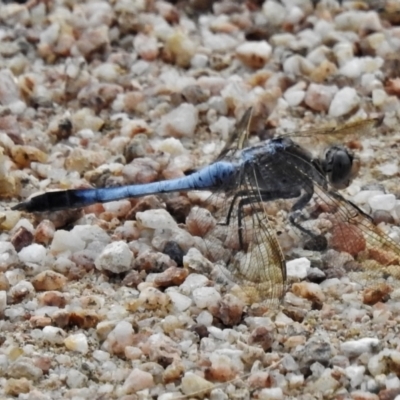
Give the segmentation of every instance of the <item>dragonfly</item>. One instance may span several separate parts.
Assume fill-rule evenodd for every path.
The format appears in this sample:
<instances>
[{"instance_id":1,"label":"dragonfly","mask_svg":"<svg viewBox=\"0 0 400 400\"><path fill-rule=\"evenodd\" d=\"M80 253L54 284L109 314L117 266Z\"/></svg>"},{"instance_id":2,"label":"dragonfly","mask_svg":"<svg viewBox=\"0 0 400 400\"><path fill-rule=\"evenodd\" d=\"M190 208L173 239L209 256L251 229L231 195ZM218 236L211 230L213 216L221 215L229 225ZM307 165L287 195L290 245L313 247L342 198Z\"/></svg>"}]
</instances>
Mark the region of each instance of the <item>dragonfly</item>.
<instances>
[{"instance_id":1,"label":"dragonfly","mask_svg":"<svg viewBox=\"0 0 400 400\"><path fill-rule=\"evenodd\" d=\"M366 272L369 280L385 279L389 276L400 277L400 246L374 224L371 218L354 204L342 197L338 191L348 186L358 173L359 163L353 152L343 145L334 144L329 146L322 157L316 157L294 141L292 137L284 135L249 145L249 133L253 109L249 108L243 115L226 144L214 162L185 176L164 181L115 187L65 190L45 193L31 198L14 206L13 209L30 212L46 212L80 207L128 198L135 198L147 195L198 190L212 192L204 207L196 207L191 214L193 235L202 237L206 245L208 258L213 261L228 283L239 288L248 303L266 303L269 307L280 303L288 287L285 256L279 242L273 222L269 216L267 207L268 203L282 199L292 201L288 216L291 224L315 243L319 251L329 247L352 255ZM305 226L303 212L312 200L317 204L331 227L325 236ZM351 124L342 128L307 131L306 135L325 134L337 136L376 126L377 120L372 119Z\"/></svg>"}]
</instances>

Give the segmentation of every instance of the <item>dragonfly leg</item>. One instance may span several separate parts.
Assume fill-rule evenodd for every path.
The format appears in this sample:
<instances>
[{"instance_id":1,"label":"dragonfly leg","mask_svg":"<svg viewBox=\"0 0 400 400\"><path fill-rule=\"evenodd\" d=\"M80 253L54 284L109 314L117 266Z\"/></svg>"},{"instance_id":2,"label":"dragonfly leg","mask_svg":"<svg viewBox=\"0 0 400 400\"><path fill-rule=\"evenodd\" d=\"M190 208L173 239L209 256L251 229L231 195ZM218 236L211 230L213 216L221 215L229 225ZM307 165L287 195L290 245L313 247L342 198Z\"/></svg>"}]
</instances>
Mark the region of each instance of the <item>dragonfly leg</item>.
<instances>
[{"instance_id":1,"label":"dragonfly leg","mask_svg":"<svg viewBox=\"0 0 400 400\"><path fill-rule=\"evenodd\" d=\"M310 230L303 227L299 221L303 215L301 210L309 203L314 193L314 188L311 183L308 185L303 185L302 187L304 192L292 207L289 216L289 220L292 225L303 233L311 237L312 241L311 243L307 244L309 250L325 250L327 247L327 241L325 236L316 234Z\"/></svg>"}]
</instances>

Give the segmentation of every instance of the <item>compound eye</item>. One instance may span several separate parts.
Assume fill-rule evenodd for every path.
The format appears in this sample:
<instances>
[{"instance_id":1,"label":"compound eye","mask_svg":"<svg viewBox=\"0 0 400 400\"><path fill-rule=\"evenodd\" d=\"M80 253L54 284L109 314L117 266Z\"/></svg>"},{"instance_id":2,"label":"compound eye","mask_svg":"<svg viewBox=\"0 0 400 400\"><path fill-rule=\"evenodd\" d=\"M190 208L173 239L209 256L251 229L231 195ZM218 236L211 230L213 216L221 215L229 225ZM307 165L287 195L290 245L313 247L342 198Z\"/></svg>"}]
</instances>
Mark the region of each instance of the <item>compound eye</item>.
<instances>
[{"instance_id":1,"label":"compound eye","mask_svg":"<svg viewBox=\"0 0 400 400\"><path fill-rule=\"evenodd\" d=\"M357 175L360 167L360 162L358 158L354 157L354 154L350 150L343 146L333 146L325 153L325 166L328 179L331 185L336 189L345 189Z\"/></svg>"}]
</instances>

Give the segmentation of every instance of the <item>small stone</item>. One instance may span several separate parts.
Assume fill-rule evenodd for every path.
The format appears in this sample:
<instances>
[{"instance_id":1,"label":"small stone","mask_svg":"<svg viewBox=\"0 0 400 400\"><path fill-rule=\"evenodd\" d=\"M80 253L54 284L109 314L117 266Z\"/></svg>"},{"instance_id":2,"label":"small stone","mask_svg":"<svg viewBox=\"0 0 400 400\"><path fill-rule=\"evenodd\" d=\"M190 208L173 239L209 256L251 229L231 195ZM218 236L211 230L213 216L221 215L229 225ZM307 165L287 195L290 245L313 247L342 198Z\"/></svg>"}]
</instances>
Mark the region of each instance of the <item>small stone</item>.
<instances>
[{"instance_id":1,"label":"small stone","mask_svg":"<svg viewBox=\"0 0 400 400\"><path fill-rule=\"evenodd\" d=\"M192 300L188 297L180 293L172 291L171 291L167 293L169 294L168 295L171 300L174 307L177 311L182 312L188 309L192 304Z\"/></svg>"},{"instance_id":2,"label":"small stone","mask_svg":"<svg viewBox=\"0 0 400 400\"><path fill-rule=\"evenodd\" d=\"M11 243L7 242L0 242L0 270L5 271L9 269L9 268L18 264L19 260L17 253L14 247Z\"/></svg>"},{"instance_id":3,"label":"small stone","mask_svg":"<svg viewBox=\"0 0 400 400\"><path fill-rule=\"evenodd\" d=\"M272 47L265 41L252 41L250 42L246 42L238 46L236 50L236 55L240 61L249 67L258 69L263 67L269 59L272 53Z\"/></svg>"},{"instance_id":4,"label":"small stone","mask_svg":"<svg viewBox=\"0 0 400 400\"><path fill-rule=\"evenodd\" d=\"M18 255L21 261L25 263L30 263L41 264L43 263L46 256L46 248L42 245L34 243L22 248Z\"/></svg>"},{"instance_id":5,"label":"small stone","mask_svg":"<svg viewBox=\"0 0 400 400\"><path fill-rule=\"evenodd\" d=\"M105 247L101 254L97 257L95 261L95 265L98 270L104 270L109 271L115 273L120 273L125 272L131 269L131 265L133 258L133 254L126 242L122 241L117 241L109 244Z\"/></svg>"},{"instance_id":6,"label":"small stone","mask_svg":"<svg viewBox=\"0 0 400 400\"><path fill-rule=\"evenodd\" d=\"M220 319L225 326L231 326L238 325L241 321L244 308L244 304L242 300L231 294L227 294L218 302L216 307L208 306L213 315Z\"/></svg>"},{"instance_id":7,"label":"small stone","mask_svg":"<svg viewBox=\"0 0 400 400\"><path fill-rule=\"evenodd\" d=\"M64 343L67 349L69 350L78 352L82 354L87 354L88 350L89 349L86 335L82 333L79 333L68 336L64 341Z\"/></svg>"},{"instance_id":8,"label":"small stone","mask_svg":"<svg viewBox=\"0 0 400 400\"><path fill-rule=\"evenodd\" d=\"M284 397L283 392L281 388L265 388L261 390L260 389L258 396L259 400L279 400L284 399Z\"/></svg>"},{"instance_id":9,"label":"small stone","mask_svg":"<svg viewBox=\"0 0 400 400\"><path fill-rule=\"evenodd\" d=\"M38 274L32 279L32 283L34 287L37 291L46 291L59 290L64 289L67 282L67 278L61 274L50 270L46 270Z\"/></svg>"},{"instance_id":10,"label":"small stone","mask_svg":"<svg viewBox=\"0 0 400 400\"><path fill-rule=\"evenodd\" d=\"M47 245L53 240L54 236L54 234L56 230L53 223L46 219L42 221L41 221L39 225L37 227L35 231L34 237L36 243L41 243Z\"/></svg>"},{"instance_id":11,"label":"small stone","mask_svg":"<svg viewBox=\"0 0 400 400\"><path fill-rule=\"evenodd\" d=\"M369 197L368 203L370 206L372 210L380 210L391 211L395 208L396 204L396 198L394 194L383 194L381 195L376 195L370 198Z\"/></svg>"},{"instance_id":12,"label":"small stone","mask_svg":"<svg viewBox=\"0 0 400 400\"><path fill-rule=\"evenodd\" d=\"M67 376L66 383L69 388L82 388L87 386L88 378L85 374L76 369L69 369L67 373Z\"/></svg>"},{"instance_id":13,"label":"small stone","mask_svg":"<svg viewBox=\"0 0 400 400\"><path fill-rule=\"evenodd\" d=\"M80 237L73 233L68 231L63 230L59 230L55 232L50 248L51 252L54 254L62 253L66 251L70 251L73 253L77 251L83 250L85 247L85 243Z\"/></svg>"},{"instance_id":14,"label":"small stone","mask_svg":"<svg viewBox=\"0 0 400 400\"><path fill-rule=\"evenodd\" d=\"M197 108L193 105L188 103L183 103L178 107L162 117L160 124L159 133L162 136L170 136L179 138L182 137L192 137L195 131L198 121L198 112Z\"/></svg>"},{"instance_id":15,"label":"small stone","mask_svg":"<svg viewBox=\"0 0 400 400\"><path fill-rule=\"evenodd\" d=\"M23 378L17 379L11 378L7 379L4 389L5 393L10 396L16 397L20 396L18 395L24 393L29 393L31 389L31 384L29 380L24 377Z\"/></svg>"},{"instance_id":16,"label":"small stone","mask_svg":"<svg viewBox=\"0 0 400 400\"><path fill-rule=\"evenodd\" d=\"M261 346L264 351L267 351L271 349L273 341L273 336L270 330L263 326L259 326L255 328L254 328L249 338L249 342L247 342L251 345L257 344Z\"/></svg>"},{"instance_id":17,"label":"small stone","mask_svg":"<svg viewBox=\"0 0 400 400\"><path fill-rule=\"evenodd\" d=\"M345 372L347 376L350 380L351 387L354 388L358 387L362 382L364 377L365 371L365 366L351 365L345 369Z\"/></svg>"},{"instance_id":18,"label":"small stone","mask_svg":"<svg viewBox=\"0 0 400 400\"><path fill-rule=\"evenodd\" d=\"M13 235L10 240L14 247L17 252L19 252L25 247L31 245L31 244L33 240L33 235L29 230L22 226L13 234Z\"/></svg>"},{"instance_id":19,"label":"small stone","mask_svg":"<svg viewBox=\"0 0 400 400\"><path fill-rule=\"evenodd\" d=\"M363 302L364 304L373 305L379 302L381 302L385 301L393 290L393 288L385 283L379 283L370 288L366 288L362 293L363 297Z\"/></svg>"},{"instance_id":20,"label":"small stone","mask_svg":"<svg viewBox=\"0 0 400 400\"><path fill-rule=\"evenodd\" d=\"M19 100L20 96L19 94L19 90L16 79L10 69L2 69L0 72L0 104L6 106Z\"/></svg>"},{"instance_id":21,"label":"small stone","mask_svg":"<svg viewBox=\"0 0 400 400\"><path fill-rule=\"evenodd\" d=\"M344 87L337 92L334 97L330 105L328 114L333 117L340 117L348 114L354 110L359 106L360 99L355 89L350 87Z\"/></svg>"},{"instance_id":22,"label":"small stone","mask_svg":"<svg viewBox=\"0 0 400 400\"><path fill-rule=\"evenodd\" d=\"M126 394L130 394L135 393L139 391L153 387L155 384L153 377L149 372L143 371L138 368L134 368L125 380L121 389L122 393Z\"/></svg>"},{"instance_id":23,"label":"small stone","mask_svg":"<svg viewBox=\"0 0 400 400\"><path fill-rule=\"evenodd\" d=\"M4 315L3 314L7 306L7 292L3 290L1 290L0 293L0 315Z\"/></svg>"},{"instance_id":24,"label":"small stone","mask_svg":"<svg viewBox=\"0 0 400 400\"><path fill-rule=\"evenodd\" d=\"M58 291L48 291L44 293L42 293L38 296L39 304L43 306L53 306L61 308L64 308L67 302L66 298L64 294Z\"/></svg>"},{"instance_id":25,"label":"small stone","mask_svg":"<svg viewBox=\"0 0 400 400\"><path fill-rule=\"evenodd\" d=\"M180 67L185 68L189 66L197 48L188 35L183 34L183 32L176 30L173 34L169 36L165 44L164 49L164 58L168 61L173 63Z\"/></svg>"},{"instance_id":26,"label":"small stone","mask_svg":"<svg viewBox=\"0 0 400 400\"><path fill-rule=\"evenodd\" d=\"M131 324L126 321L120 321L115 327L108 335L107 338L103 344L103 349L111 354L124 355L125 347L133 345L134 335L134 331Z\"/></svg>"},{"instance_id":27,"label":"small stone","mask_svg":"<svg viewBox=\"0 0 400 400\"><path fill-rule=\"evenodd\" d=\"M149 210L142 212L136 212L136 219L142 226L146 228L157 229L172 229L177 228L177 223L167 211L163 209L158 209L154 210Z\"/></svg>"},{"instance_id":28,"label":"small stone","mask_svg":"<svg viewBox=\"0 0 400 400\"><path fill-rule=\"evenodd\" d=\"M339 252L346 252L354 256L355 256L365 249L366 245L366 241L364 237L358 228L350 224L346 223L341 223L336 223L331 231L331 237L329 241L329 244L331 248Z\"/></svg>"},{"instance_id":29,"label":"small stone","mask_svg":"<svg viewBox=\"0 0 400 400\"><path fill-rule=\"evenodd\" d=\"M380 343L379 339L375 338L363 338L356 340L352 340L342 343L340 346L341 351L348 357L357 357L364 353L373 353Z\"/></svg>"},{"instance_id":30,"label":"small stone","mask_svg":"<svg viewBox=\"0 0 400 400\"><path fill-rule=\"evenodd\" d=\"M65 335L66 337L65 331L59 328L51 326L45 326L43 330L43 339L48 342L52 344L63 344L64 340Z\"/></svg>"},{"instance_id":31,"label":"small stone","mask_svg":"<svg viewBox=\"0 0 400 400\"><path fill-rule=\"evenodd\" d=\"M286 264L287 276L293 278L303 279L307 277L309 271L311 266L311 262L307 258L303 257L296 259L286 262Z\"/></svg>"},{"instance_id":32,"label":"small stone","mask_svg":"<svg viewBox=\"0 0 400 400\"><path fill-rule=\"evenodd\" d=\"M214 353L210 355L211 366L207 368L205 375L206 379L219 382L226 382L231 380L235 377L237 372L234 365L232 361L228 356L220 354Z\"/></svg>"},{"instance_id":33,"label":"small stone","mask_svg":"<svg viewBox=\"0 0 400 400\"><path fill-rule=\"evenodd\" d=\"M214 386L212 383L197 375L193 373L187 372L182 379L181 384L181 390L185 395L198 394L200 391L205 396Z\"/></svg>"},{"instance_id":34,"label":"small stone","mask_svg":"<svg viewBox=\"0 0 400 400\"><path fill-rule=\"evenodd\" d=\"M325 299L325 297L320 286L317 284L310 282L300 282L292 285L292 292L297 296L305 298L309 300L317 303L322 304Z\"/></svg>"},{"instance_id":35,"label":"small stone","mask_svg":"<svg viewBox=\"0 0 400 400\"><path fill-rule=\"evenodd\" d=\"M7 371L8 376L12 378L17 378L15 379L24 378L34 381L38 380L42 378L43 374L42 370L34 365L32 360L29 357L20 357L10 365Z\"/></svg>"},{"instance_id":36,"label":"small stone","mask_svg":"<svg viewBox=\"0 0 400 400\"><path fill-rule=\"evenodd\" d=\"M314 83L311 83L308 88L304 100L307 106L316 111L321 112L327 112L329 109L332 100L338 89L336 86L330 86L322 85Z\"/></svg>"},{"instance_id":37,"label":"small stone","mask_svg":"<svg viewBox=\"0 0 400 400\"><path fill-rule=\"evenodd\" d=\"M12 286L12 287L9 292L9 295L14 303L18 303L28 296L33 295L35 292L33 285L29 282L25 280L20 280L16 285Z\"/></svg>"},{"instance_id":38,"label":"small stone","mask_svg":"<svg viewBox=\"0 0 400 400\"><path fill-rule=\"evenodd\" d=\"M177 286L181 285L189 274L187 269L180 268L176 267L170 267L160 274L157 274L154 280L154 284L158 287L162 287Z\"/></svg>"},{"instance_id":39,"label":"small stone","mask_svg":"<svg viewBox=\"0 0 400 400\"><path fill-rule=\"evenodd\" d=\"M202 308L215 307L219 304L218 303L221 298L221 296L215 288L211 287L202 287L193 290L193 299L197 307Z\"/></svg>"}]
</instances>

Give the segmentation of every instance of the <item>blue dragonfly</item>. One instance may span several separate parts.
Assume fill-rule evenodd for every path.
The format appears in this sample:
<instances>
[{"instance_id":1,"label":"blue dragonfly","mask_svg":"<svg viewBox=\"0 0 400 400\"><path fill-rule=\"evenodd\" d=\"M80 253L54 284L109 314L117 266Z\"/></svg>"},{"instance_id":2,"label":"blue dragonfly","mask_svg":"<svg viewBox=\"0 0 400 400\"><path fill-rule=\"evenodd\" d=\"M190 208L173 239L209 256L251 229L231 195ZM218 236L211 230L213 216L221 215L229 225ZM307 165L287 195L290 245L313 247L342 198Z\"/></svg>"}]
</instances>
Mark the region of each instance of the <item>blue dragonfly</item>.
<instances>
[{"instance_id":1,"label":"blue dragonfly","mask_svg":"<svg viewBox=\"0 0 400 400\"><path fill-rule=\"evenodd\" d=\"M248 302L280 303L287 287L285 256L279 244L275 229L268 214L266 205L270 202L283 199L292 201L288 219L299 231L309 237L312 249L323 250L329 246L348 253L356 258L368 272L369 278L377 279L391 275L400 278L400 268L392 267L399 264L400 247L384 233L376 227L371 218L356 206L342 197L337 191L349 185L358 172L359 164L352 151L341 145L331 145L322 158L315 158L289 136L280 136L249 146L248 137L252 111L250 107L244 114L222 151L214 162L184 177L151 183L102 188L65 190L41 194L16 205L12 209L30 212L46 212L87 206L92 204L164 193L197 190L205 190L213 192L205 208L199 208L194 217L198 224L198 231L205 241L209 259L216 263L229 283L238 286ZM305 226L303 212L313 199L322 208L331 227L327 235L317 233ZM340 128L306 131L307 136L319 135L340 138L342 134L360 131L377 124L377 120L368 120ZM374 253L374 249L385 251L384 261ZM212 214L206 212L207 208L213 209Z\"/></svg>"}]
</instances>

